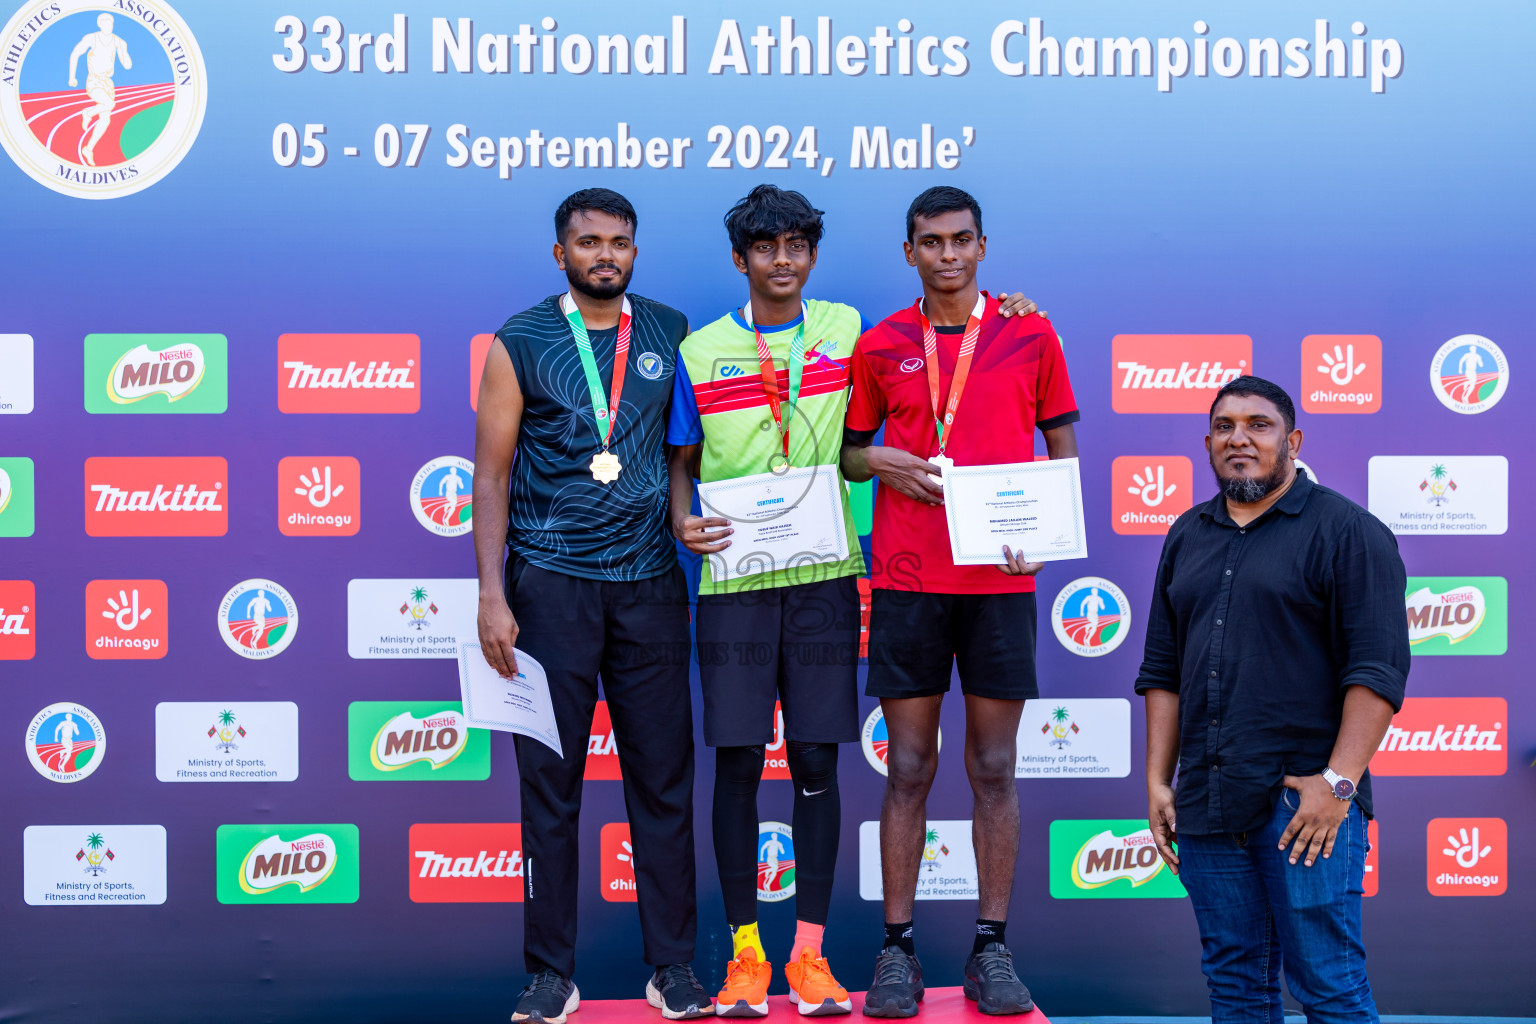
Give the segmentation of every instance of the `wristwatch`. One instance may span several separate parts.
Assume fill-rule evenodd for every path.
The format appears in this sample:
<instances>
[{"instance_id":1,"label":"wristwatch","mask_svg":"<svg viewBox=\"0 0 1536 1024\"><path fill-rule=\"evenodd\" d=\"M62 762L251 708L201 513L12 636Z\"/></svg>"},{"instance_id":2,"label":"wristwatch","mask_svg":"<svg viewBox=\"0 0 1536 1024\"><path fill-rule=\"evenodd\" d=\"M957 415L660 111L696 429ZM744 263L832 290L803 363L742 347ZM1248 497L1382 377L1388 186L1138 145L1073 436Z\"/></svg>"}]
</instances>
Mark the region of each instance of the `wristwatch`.
<instances>
[{"instance_id":1,"label":"wristwatch","mask_svg":"<svg viewBox=\"0 0 1536 1024\"><path fill-rule=\"evenodd\" d=\"M1347 801L1354 798L1357 788L1355 782L1333 771L1331 767L1326 767L1322 773L1324 780L1328 782L1336 799Z\"/></svg>"}]
</instances>

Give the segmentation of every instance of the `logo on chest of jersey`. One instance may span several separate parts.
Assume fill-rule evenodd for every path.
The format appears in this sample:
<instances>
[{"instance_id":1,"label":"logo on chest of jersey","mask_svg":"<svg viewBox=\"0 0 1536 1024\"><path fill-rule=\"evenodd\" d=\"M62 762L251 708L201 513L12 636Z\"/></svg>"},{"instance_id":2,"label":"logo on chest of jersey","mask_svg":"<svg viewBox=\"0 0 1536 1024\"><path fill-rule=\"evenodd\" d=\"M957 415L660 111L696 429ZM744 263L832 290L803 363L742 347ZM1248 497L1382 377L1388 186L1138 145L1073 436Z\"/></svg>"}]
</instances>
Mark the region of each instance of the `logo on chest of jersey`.
<instances>
[{"instance_id":1,"label":"logo on chest of jersey","mask_svg":"<svg viewBox=\"0 0 1536 1024\"><path fill-rule=\"evenodd\" d=\"M912 357L903 361L899 367L902 372L911 373L915 372L923 368L924 364L923 359L916 357Z\"/></svg>"},{"instance_id":2,"label":"logo on chest of jersey","mask_svg":"<svg viewBox=\"0 0 1536 1024\"><path fill-rule=\"evenodd\" d=\"M643 377L649 380L656 380L662 375L664 364L661 357L653 352L646 351L639 354L636 358L635 363L636 371Z\"/></svg>"}]
</instances>

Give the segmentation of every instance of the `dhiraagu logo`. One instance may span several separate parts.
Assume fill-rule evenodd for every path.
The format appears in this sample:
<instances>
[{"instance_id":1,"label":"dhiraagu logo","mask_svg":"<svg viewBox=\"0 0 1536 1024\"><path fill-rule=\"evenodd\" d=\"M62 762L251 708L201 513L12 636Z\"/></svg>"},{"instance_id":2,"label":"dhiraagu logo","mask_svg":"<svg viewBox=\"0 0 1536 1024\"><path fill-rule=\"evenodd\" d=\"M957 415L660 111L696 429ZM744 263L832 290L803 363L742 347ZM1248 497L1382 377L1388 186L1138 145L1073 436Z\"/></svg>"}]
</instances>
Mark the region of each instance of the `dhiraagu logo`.
<instances>
[{"instance_id":1,"label":"dhiraagu logo","mask_svg":"<svg viewBox=\"0 0 1536 1024\"><path fill-rule=\"evenodd\" d=\"M357 826L350 824L289 824L285 825L221 825L217 831L217 900L225 904L278 903L355 903L359 896L359 842Z\"/></svg>"},{"instance_id":2,"label":"dhiraagu logo","mask_svg":"<svg viewBox=\"0 0 1536 1024\"><path fill-rule=\"evenodd\" d=\"M348 710L348 762L350 778L357 781L408 781L415 780L480 781L490 778L490 743L487 731L467 727L459 701L412 702L352 701Z\"/></svg>"},{"instance_id":3,"label":"dhiraagu logo","mask_svg":"<svg viewBox=\"0 0 1536 1024\"><path fill-rule=\"evenodd\" d=\"M90 334L84 338L84 404L87 412L101 414L130 413L224 413L227 409L228 375L227 338L220 334Z\"/></svg>"},{"instance_id":4,"label":"dhiraagu logo","mask_svg":"<svg viewBox=\"0 0 1536 1024\"><path fill-rule=\"evenodd\" d=\"M1502 577L1410 577L1407 582L1406 610L1411 651L1415 655L1502 655L1508 650L1507 580Z\"/></svg>"},{"instance_id":5,"label":"dhiraagu logo","mask_svg":"<svg viewBox=\"0 0 1536 1024\"><path fill-rule=\"evenodd\" d=\"M1187 895L1182 885L1161 859L1145 819L1111 819L1107 820L1057 820L1051 822L1049 832L1050 866L1050 894L1057 899L1151 898L1181 898Z\"/></svg>"}]
</instances>

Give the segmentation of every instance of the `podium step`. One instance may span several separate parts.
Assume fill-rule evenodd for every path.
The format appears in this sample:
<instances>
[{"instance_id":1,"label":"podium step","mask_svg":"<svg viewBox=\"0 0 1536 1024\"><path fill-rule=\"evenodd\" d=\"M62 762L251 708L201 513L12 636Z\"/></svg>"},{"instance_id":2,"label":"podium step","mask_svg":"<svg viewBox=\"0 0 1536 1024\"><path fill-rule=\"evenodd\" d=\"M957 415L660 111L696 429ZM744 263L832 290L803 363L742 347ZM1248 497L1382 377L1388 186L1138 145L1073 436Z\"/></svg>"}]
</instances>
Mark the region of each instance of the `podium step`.
<instances>
[{"instance_id":1,"label":"podium step","mask_svg":"<svg viewBox=\"0 0 1536 1024\"><path fill-rule=\"evenodd\" d=\"M1006 1021L1016 1024L1049 1024L1048 1018L1037 1008L1029 1014L1006 1017L982 1015L973 1003L965 998L961 987L927 988L918 1016L911 1018L917 1024L951 1024L955 1022ZM584 1000L578 1010L570 1016L570 1024L634 1024L645 1021L662 1022L661 1013L648 1005L644 999L624 1000ZM722 1018L722 1020L765 1021L771 1024L788 1024L795 1021L869 1021L877 1020L862 1016L863 992L851 992L853 1011L851 1015L826 1017L802 1017L787 995L769 996L769 1014L763 1018Z\"/></svg>"}]
</instances>

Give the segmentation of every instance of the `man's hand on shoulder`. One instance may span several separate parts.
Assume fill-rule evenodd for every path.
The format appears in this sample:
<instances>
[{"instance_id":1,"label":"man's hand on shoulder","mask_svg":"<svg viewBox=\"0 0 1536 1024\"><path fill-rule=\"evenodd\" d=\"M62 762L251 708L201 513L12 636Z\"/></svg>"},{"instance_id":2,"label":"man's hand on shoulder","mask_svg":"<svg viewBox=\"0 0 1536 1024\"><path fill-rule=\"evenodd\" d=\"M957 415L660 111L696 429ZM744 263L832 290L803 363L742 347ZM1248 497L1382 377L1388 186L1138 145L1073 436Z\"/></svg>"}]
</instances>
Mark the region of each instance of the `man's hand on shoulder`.
<instances>
[{"instance_id":1,"label":"man's hand on shoulder","mask_svg":"<svg viewBox=\"0 0 1536 1024\"><path fill-rule=\"evenodd\" d=\"M1004 317L1019 316L1025 316L1038 312L1042 317L1049 319L1048 313L1038 309L1037 304L1022 293L1000 293L998 297L999 301L999 315Z\"/></svg>"}]
</instances>

